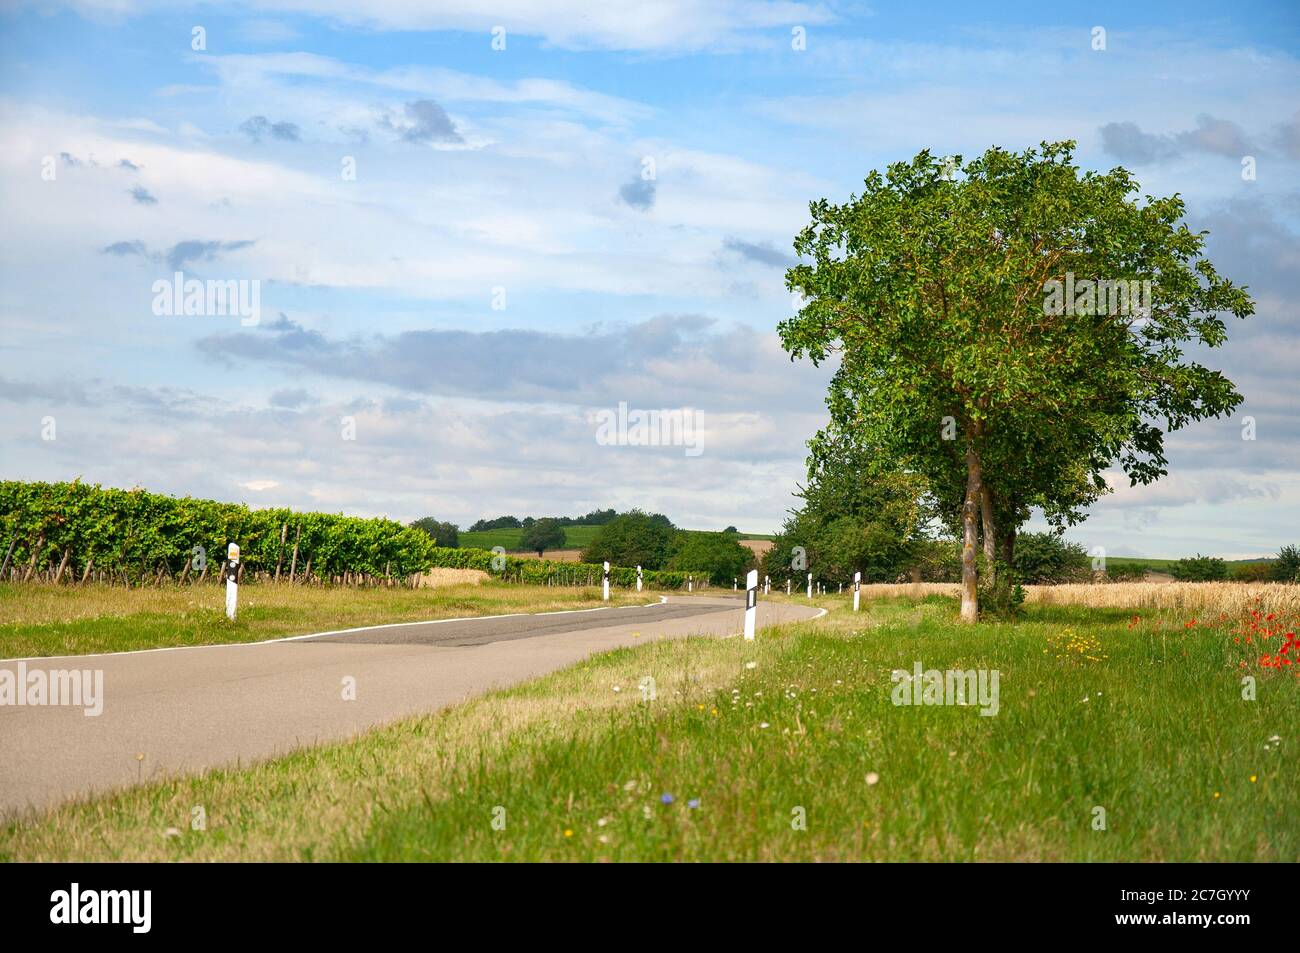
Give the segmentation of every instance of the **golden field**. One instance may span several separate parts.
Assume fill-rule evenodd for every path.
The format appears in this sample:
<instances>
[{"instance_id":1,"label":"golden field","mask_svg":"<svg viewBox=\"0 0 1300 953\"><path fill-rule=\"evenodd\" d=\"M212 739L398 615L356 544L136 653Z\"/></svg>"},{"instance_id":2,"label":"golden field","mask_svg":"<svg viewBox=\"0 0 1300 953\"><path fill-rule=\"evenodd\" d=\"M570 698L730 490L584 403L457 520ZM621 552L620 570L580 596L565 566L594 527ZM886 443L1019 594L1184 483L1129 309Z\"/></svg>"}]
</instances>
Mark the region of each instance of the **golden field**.
<instances>
[{"instance_id":1,"label":"golden field","mask_svg":"<svg viewBox=\"0 0 1300 953\"><path fill-rule=\"evenodd\" d=\"M1028 603L1081 605L1095 607L1188 610L1199 612L1219 612L1236 617L1251 608L1267 612L1300 613L1300 585L1275 583L1257 584L1226 582L1181 583L1130 582L1125 583L1069 584L1025 587ZM928 595L960 597L960 586L955 583L864 584L861 591L864 599L907 597L918 598Z\"/></svg>"}]
</instances>

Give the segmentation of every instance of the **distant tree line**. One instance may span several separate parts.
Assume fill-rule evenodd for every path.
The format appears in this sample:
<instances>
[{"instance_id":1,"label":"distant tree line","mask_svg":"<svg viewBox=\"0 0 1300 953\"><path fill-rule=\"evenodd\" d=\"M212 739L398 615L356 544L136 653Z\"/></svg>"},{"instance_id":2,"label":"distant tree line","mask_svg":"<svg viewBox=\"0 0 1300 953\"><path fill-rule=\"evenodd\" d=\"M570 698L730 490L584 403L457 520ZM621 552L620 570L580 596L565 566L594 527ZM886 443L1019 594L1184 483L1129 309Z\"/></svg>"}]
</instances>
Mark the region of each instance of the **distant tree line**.
<instances>
[{"instance_id":1,"label":"distant tree line","mask_svg":"<svg viewBox=\"0 0 1300 953\"><path fill-rule=\"evenodd\" d=\"M432 538L437 546L451 548L457 548L459 544L459 531L456 525L449 522L439 521L433 517L425 517L411 522L409 528L419 530Z\"/></svg>"},{"instance_id":2,"label":"distant tree line","mask_svg":"<svg viewBox=\"0 0 1300 953\"><path fill-rule=\"evenodd\" d=\"M1230 564L1221 558L1199 555L1178 560L1168 571L1178 581L1218 581L1275 582L1292 583L1300 581L1300 546L1284 546L1274 559Z\"/></svg>"},{"instance_id":3,"label":"distant tree line","mask_svg":"<svg viewBox=\"0 0 1300 953\"><path fill-rule=\"evenodd\" d=\"M604 525L581 555L584 562L599 563L607 560L613 565L641 566L646 570L664 570L684 572L717 585L729 585L755 565L754 553L740 543L735 531L712 532L678 530L663 514L648 514L637 509L618 515Z\"/></svg>"},{"instance_id":4,"label":"distant tree line","mask_svg":"<svg viewBox=\"0 0 1300 953\"><path fill-rule=\"evenodd\" d=\"M792 512L761 562L761 571L780 587L789 578L798 589L810 571L816 581L830 585L851 584L854 573L861 571L863 582L960 582L963 574L960 529L947 515L951 512L923 477L887 463L855 441L824 432L809 462L808 484L796 493L802 504ZM1104 561L1094 569L1093 560L1083 546L1064 539L1062 530L1019 533L1004 577L1013 585L1142 580L1149 568L1140 562ZM1232 564L1215 557L1197 556L1177 561L1167 570L1176 579L1186 581L1225 580L1295 582L1300 572L1300 547L1285 546L1273 560Z\"/></svg>"},{"instance_id":5,"label":"distant tree line","mask_svg":"<svg viewBox=\"0 0 1300 953\"><path fill-rule=\"evenodd\" d=\"M617 515L616 509L611 508L589 512L585 516L573 517L526 517L521 519L511 515L501 516L491 519L480 519L468 528L467 532L475 532L507 528L528 528L540 521L548 520L560 527L578 525L603 525L614 519Z\"/></svg>"}]
</instances>

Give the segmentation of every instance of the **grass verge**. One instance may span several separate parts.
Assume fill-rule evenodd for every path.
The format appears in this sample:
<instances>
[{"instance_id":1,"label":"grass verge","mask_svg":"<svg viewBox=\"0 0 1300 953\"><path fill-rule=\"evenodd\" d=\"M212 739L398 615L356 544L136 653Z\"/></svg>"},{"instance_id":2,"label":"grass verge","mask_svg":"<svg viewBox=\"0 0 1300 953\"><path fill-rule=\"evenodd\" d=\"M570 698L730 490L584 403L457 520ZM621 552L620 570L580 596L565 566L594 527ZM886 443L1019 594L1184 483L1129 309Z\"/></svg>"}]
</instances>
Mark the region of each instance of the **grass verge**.
<instances>
[{"instance_id":1,"label":"grass verge","mask_svg":"<svg viewBox=\"0 0 1300 953\"><path fill-rule=\"evenodd\" d=\"M1300 855L1298 740L1300 685L1289 671L1256 668L1257 646L1241 644L1242 620L1196 625L1168 610L1141 617L1117 608L1032 605L1023 621L967 629L956 624L954 600L933 596L871 602L855 617L840 599L819 599L832 613L819 621L765 631L757 641L698 639L659 642L601 655L553 675L359 737L253 766L155 784L59 809L0 831L0 858L8 860L952 860L1295 861ZM999 713L984 718L974 706L896 706L890 672L923 668L997 669L1000 673ZM1258 681L1255 701L1242 698L1245 673ZM1270 641L1292 620L1269 620ZM207 821L203 831L190 824L200 806Z\"/></svg>"},{"instance_id":2,"label":"grass verge","mask_svg":"<svg viewBox=\"0 0 1300 953\"><path fill-rule=\"evenodd\" d=\"M384 623L525 612L541 612L601 606L601 589L527 586L492 583L451 585L432 589L312 588L270 584L241 586L238 616L233 624L225 618L224 589L218 585L133 588L93 585L74 587L30 584L0 584L0 658L72 655L156 648L247 642ZM640 604L655 597L614 588L610 605Z\"/></svg>"}]
</instances>

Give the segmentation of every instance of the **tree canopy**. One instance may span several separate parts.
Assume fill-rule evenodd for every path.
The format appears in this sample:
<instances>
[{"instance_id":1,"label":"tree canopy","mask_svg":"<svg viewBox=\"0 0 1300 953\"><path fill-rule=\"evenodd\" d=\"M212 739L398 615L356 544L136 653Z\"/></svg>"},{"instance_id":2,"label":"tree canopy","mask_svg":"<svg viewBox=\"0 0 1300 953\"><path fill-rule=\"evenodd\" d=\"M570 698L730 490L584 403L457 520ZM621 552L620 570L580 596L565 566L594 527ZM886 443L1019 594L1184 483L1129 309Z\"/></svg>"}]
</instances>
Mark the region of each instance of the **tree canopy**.
<instances>
[{"instance_id":1,"label":"tree canopy","mask_svg":"<svg viewBox=\"0 0 1300 953\"><path fill-rule=\"evenodd\" d=\"M619 515L602 526L581 556L584 562L597 563L607 560L617 566L642 566L646 569L663 569L672 553L675 531L665 516L647 514L639 510L633 510Z\"/></svg>"},{"instance_id":2,"label":"tree canopy","mask_svg":"<svg viewBox=\"0 0 1300 953\"><path fill-rule=\"evenodd\" d=\"M787 272L787 285L805 299L798 314L778 327L784 345L793 357L840 360L828 393L831 429L927 480L946 518L962 530L963 620L978 618L976 550L1011 563L1016 531L1035 506L1061 525L1078 520L1087 505L1109 490L1103 472L1117 463L1133 483L1150 483L1166 472L1163 436L1194 421L1231 412L1242 399L1226 376L1187 357L1185 346L1218 347L1227 338L1223 313L1244 317L1254 312L1247 292L1220 275L1203 255L1204 232L1192 232L1182 221L1185 205L1179 196L1137 199L1138 185L1128 171L1082 172L1073 162L1074 142L1058 142L1017 153L994 147L968 163L925 152L867 177L862 194L837 207L823 199L810 204L811 220L794 241L802 261Z\"/></svg>"},{"instance_id":3,"label":"tree canopy","mask_svg":"<svg viewBox=\"0 0 1300 953\"><path fill-rule=\"evenodd\" d=\"M421 530L434 540L436 545L442 547L457 548L459 544L459 530L457 526L449 522L439 521L431 516L418 519L410 523L409 528Z\"/></svg>"},{"instance_id":4,"label":"tree canopy","mask_svg":"<svg viewBox=\"0 0 1300 953\"><path fill-rule=\"evenodd\" d=\"M923 537L927 518L925 481L917 475L884 466L869 451L839 433L828 431L812 442L808 485L797 492L804 505L792 512L763 559L763 572L778 581L791 576L796 582L811 570L817 579L831 584L851 582L856 571L868 582L891 582L908 571L919 558L916 543ZM797 546L802 552L802 560L796 560Z\"/></svg>"},{"instance_id":5,"label":"tree canopy","mask_svg":"<svg viewBox=\"0 0 1300 953\"><path fill-rule=\"evenodd\" d=\"M566 536L564 528L555 519L543 518L532 522L523 532L520 539L520 547L527 550L536 551L540 559L546 549L557 549L563 547Z\"/></svg>"},{"instance_id":6,"label":"tree canopy","mask_svg":"<svg viewBox=\"0 0 1300 953\"><path fill-rule=\"evenodd\" d=\"M743 575L753 562L753 553L738 542L734 534L725 532L679 532L674 540L673 551L667 565L668 569L686 572L707 578L713 583L719 585L731 585L734 579Z\"/></svg>"}]
</instances>

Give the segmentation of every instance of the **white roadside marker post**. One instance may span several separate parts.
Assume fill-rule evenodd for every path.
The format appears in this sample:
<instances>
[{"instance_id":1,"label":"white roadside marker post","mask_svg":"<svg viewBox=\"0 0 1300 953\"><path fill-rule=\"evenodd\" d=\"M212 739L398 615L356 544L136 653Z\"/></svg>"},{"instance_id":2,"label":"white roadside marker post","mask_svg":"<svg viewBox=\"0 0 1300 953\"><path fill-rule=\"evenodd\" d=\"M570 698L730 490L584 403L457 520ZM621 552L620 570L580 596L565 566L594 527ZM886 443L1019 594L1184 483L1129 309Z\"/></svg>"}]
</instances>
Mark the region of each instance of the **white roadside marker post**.
<instances>
[{"instance_id":1,"label":"white roadside marker post","mask_svg":"<svg viewBox=\"0 0 1300 953\"><path fill-rule=\"evenodd\" d=\"M610 565L608 561L604 561L603 566L603 601L609 601L609 589L610 585L609 580L609 571Z\"/></svg>"},{"instance_id":2,"label":"white roadside marker post","mask_svg":"<svg viewBox=\"0 0 1300 953\"><path fill-rule=\"evenodd\" d=\"M853 587L853 610L855 613L859 610L860 588L861 573L855 571Z\"/></svg>"},{"instance_id":3,"label":"white roadside marker post","mask_svg":"<svg viewBox=\"0 0 1300 953\"><path fill-rule=\"evenodd\" d=\"M693 575L688 576L688 592L693 592Z\"/></svg>"},{"instance_id":4,"label":"white roadside marker post","mask_svg":"<svg viewBox=\"0 0 1300 953\"><path fill-rule=\"evenodd\" d=\"M787 580L787 596L791 595L791 587L792 581L789 577Z\"/></svg>"},{"instance_id":5,"label":"white roadside marker post","mask_svg":"<svg viewBox=\"0 0 1300 953\"><path fill-rule=\"evenodd\" d=\"M812 573L810 571L807 575L807 596L810 600L813 595Z\"/></svg>"},{"instance_id":6,"label":"white roadside marker post","mask_svg":"<svg viewBox=\"0 0 1300 953\"><path fill-rule=\"evenodd\" d=\"M737 591L737 578L733 576L733 591Z\"/></svg>"},{"instance_id":7,"label":"white roadside marker post","mask_svg":"<svg viewBox=\"0 0 1300 953\"><path fill-rule=\"evenodd\" d=\"M842 581L839 585L838 590L838 594L842 594L843 588Z\"/></svg>"},{"instance_id":8,"label":"white roadside marker post","mask_svg":"<svg viewBox=\"0 0 1300 953\"><path fill-rule=\"evenodd\" d=\"M764 580L764 594L766 595L770 594L770 576L765 575Z\"/></svg>"},{"instance_id":9,"label":"white roadside marker post","mask_svg":"<svg viewBox=\"0 0 1300 953\"><path fill-rule=\"evenodd\" d=\"M642 568L639 564L636 568L636 592L641 593L643 586L643 573Z\"/></svg>"},{"instance_id":10,"label":"white roadside marker post","mask_svg":"<svg viewBox=\"0 0 1300 953\"><path fill-rule=\"evenodd\" d=\"M750 570L747 575L746 604L744 620L744 631L743 636L745 640L752 641L755 637L755 627L758 579L756 570Z\"/></svg>"},{"instance_id":11,"label":"white roadside marker post","mask_svg":"<svg viewBox=\"0 0 1300 953\"><path fill-rule=\"evenodd\" d=\"M240 551L239 546L231 542L228 547L227 560L224 569L226 580L226 615L230 621L235 621L237 606L237 592L238 586L237 582Z\"/></svg>"}]
</instances>

